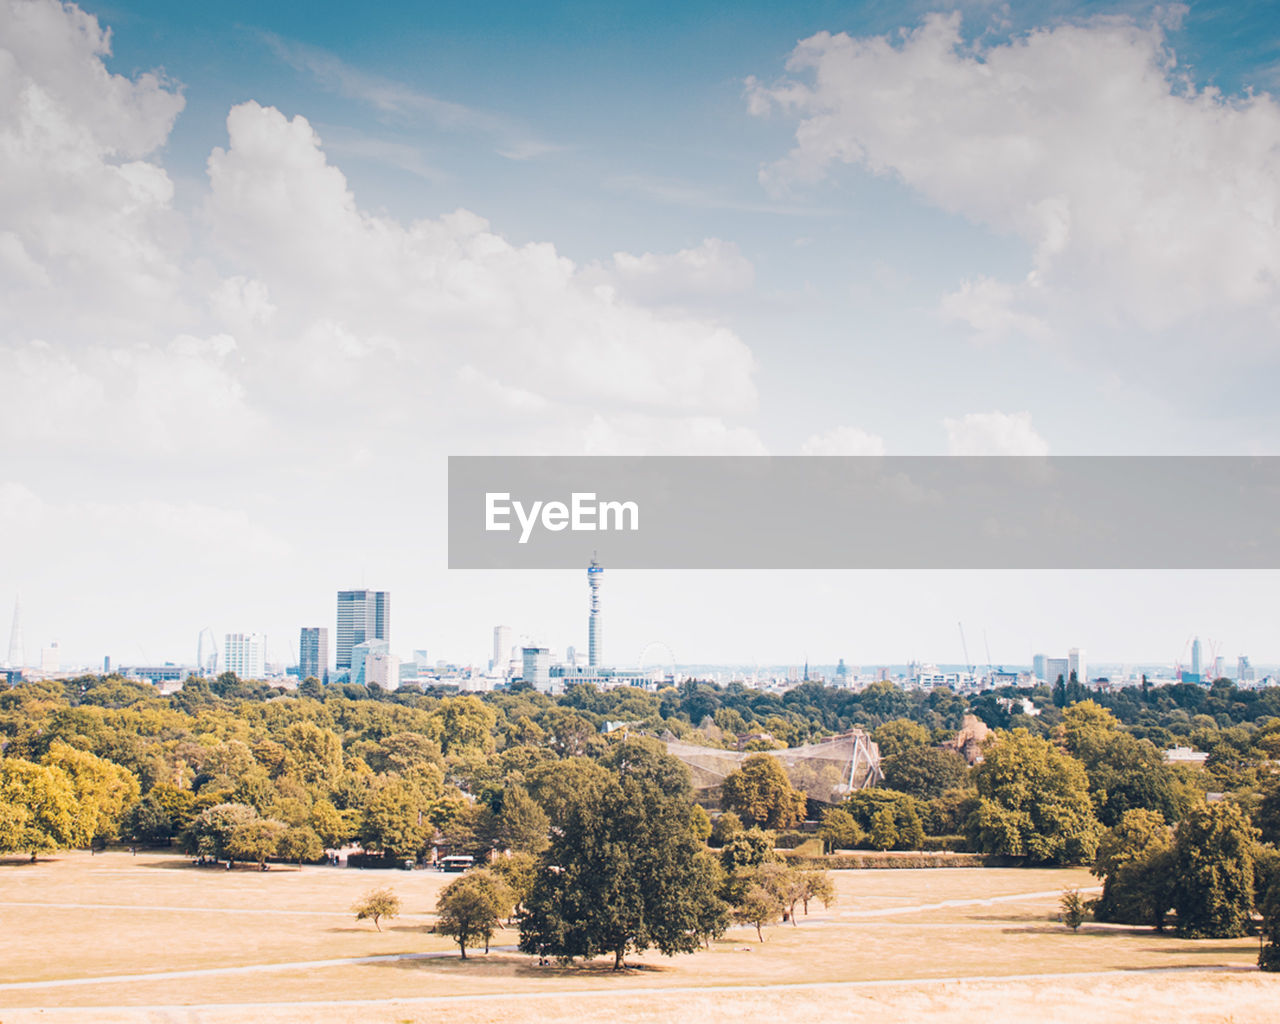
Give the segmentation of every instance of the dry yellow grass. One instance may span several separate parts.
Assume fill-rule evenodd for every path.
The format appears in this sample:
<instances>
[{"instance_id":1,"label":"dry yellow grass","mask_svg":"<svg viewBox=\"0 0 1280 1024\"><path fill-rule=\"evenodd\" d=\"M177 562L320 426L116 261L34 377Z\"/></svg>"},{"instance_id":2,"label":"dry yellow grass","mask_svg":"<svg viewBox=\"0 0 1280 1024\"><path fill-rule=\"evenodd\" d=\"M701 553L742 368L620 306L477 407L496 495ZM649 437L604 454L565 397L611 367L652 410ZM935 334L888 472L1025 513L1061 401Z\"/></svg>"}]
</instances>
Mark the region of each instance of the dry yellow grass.
<instances>
[{"instance_id":1,"label":"dry yellow grass","mask_svg":"<svg viewBox=\"0 0 1280 1024\"><path fill-rule=\"evenodd\" d=\"M709 951L670 959L650 954L628 960L634 967L619 976L600 964L566 969L538 967L526 957L502 951L460 962L448 941L426 931L437 891L452 878L432 872L379 872L329 868L250 870L195 869L182 857L112 853L95 857L75 853L33 865L0 863L0 1024L32 1020L128 1022L174 1019L189 1021L421 1021L556 1020L571 1012L577 1024L620 1020L742 1020L745 1014L804 1012L845 1019L871 1010L895 1019L946 1022L972 1019L972 1001L997 1003L1003 1020L1153 1020L1164 1006L1178 1021L1272 1021L1280 980L1253 971L1256 940L1189 942L1143 930L1087 924L1075 935L1054 920L1061 888L1095 883L1085 870L943 869L833 873L839 901L829 909L814 905L798 927L776 925L759 945L751 929L736 929ZM401 896L405 914L379 931L352 916L348 907L367 888L390 884ZM360 957L412 957L352 963ZM494 943L514 943L508 932Z\"/></svg>"}]
</instances>

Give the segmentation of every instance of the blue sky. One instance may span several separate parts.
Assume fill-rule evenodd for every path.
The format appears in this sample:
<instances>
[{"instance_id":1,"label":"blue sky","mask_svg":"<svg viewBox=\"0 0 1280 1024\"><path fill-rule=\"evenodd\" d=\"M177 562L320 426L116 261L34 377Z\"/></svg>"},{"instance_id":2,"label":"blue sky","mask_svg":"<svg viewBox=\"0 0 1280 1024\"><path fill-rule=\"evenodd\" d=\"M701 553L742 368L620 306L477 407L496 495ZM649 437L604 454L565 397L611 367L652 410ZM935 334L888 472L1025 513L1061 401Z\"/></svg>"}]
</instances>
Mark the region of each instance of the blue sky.
<instances>
[{"instance_id":1,"label":"blue sky","mask_svg":"<svg viewBox=\"0 0 1280 1024\"><path fill-rule=\"evenodd\" d=\"M1 119L0 291L14 313L0 330L0 368L23 396L0 422L13 460L1 478L12 537L0 568L26 605L30 646L58 637L72 658L185 658L198 629L267 631L283 660L300 624L330 620L333 590L364 580L395 591L404 647L478 660L497 620L556 647L582 641L579 583L455 575L442 568L442 467L450 452L1277 453L1275 329L1280 325L1280 107L1272 99L1280 22L1268 5L798 3L379 5L369 11L329 5L119 3L76 10L41 0L3 0L0 47L11 58ZM1009 662L1077 643L1115 659L1156 657L1199 629L1280 660L1263 609L1276 579L1255 573L1244 587L1140 578L1018 583L1037 600L1001 613L1008 577L942 579L937 609L921 616L918 578L719 582L725 620L699 633L669 598L692 580L610 577L626 609L609 628L623 651L663 638L687 660L785 660L802 647L817 660L898 661L948 645L959 617L1009 618L991 632ZM789 595L810 585L831 596L818 622L791 616ZM1123 623L1095 594L1119 588L1120 607L1152 609ZM120 605L148 608L146 629L121 620ZM110 53L90 38L109 29Z\"/></svg>"}]
</instances>

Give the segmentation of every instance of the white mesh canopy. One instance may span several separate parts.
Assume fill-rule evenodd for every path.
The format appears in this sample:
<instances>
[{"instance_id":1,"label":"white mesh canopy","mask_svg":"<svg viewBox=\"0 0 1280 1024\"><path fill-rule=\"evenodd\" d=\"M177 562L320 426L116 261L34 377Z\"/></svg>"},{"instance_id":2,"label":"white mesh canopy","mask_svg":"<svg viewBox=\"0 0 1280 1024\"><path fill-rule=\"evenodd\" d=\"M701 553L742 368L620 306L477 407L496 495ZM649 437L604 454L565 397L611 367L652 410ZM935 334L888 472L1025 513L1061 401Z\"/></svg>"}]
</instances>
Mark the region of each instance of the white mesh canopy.
<instances>
[{"instance_id":1,"label":"white mesh canopy","mask_svg":"<svg viewBox=\"0 0 1280 1024\"><path fill-rule=\"evenodd\" d=\"M875 784L883 778L879 765L880 756L877 744L862 730L853 730L816 743L764 752L779 761L793 785L812 799L827 803L837 803L849 793ZM667 739L666 749L689 768L694 792L704 797L720 786L727 775L741 767L743 761L757 752L749 751L741 752L701 746Z\"/></svg>"}]
</instances>

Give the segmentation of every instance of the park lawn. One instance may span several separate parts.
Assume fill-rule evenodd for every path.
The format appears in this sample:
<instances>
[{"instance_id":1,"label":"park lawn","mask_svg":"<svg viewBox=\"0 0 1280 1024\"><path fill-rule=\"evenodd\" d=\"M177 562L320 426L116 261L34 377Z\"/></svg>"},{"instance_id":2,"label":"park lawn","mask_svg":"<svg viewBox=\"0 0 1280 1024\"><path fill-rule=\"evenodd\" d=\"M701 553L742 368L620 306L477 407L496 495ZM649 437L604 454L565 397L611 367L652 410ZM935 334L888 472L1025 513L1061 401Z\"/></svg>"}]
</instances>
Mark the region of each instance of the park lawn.
<instances>
[{"instance_id":1,"label":"park lawn","mask_svg":"<svg viewBox=\"0 0 1280 1024\"><path fill-rule=\"evenodd\" d=\"M709 951L669 959L653 954L627 959L633 968L617 976L604 959L586 968L539 967L526 956L500 952L472 957L303 967L180 978L132 979L64 987L0 989L0 1008L96 1007L79 1020L109 1020L103 1007L202 1005L200 1021L211 1020L209 1004L294 1003L293 1020L439 1019L441 1002L429 1013L410 1003L399 1018L387 1007L323 1008L315 1002L394 999L443 1001L451 1020L510 1019L506 996L521 997L520 1018L551 1019L562 997L639 999L635 1012L609 1019L693 1019L675 1011L673 989L688 999L710 997L692 990L728 986L744 990L718 993L713 1001L768 1006L779 996L761 987L876 982L880 987L780 989L819 1008L834 1000L861 1001L934 999L943 978L994 978L1175 967L1249 969L1256 957L1256 940L1191 942L1136 929L1087 924L1076 934L1055 921L1058 896L1065 886L1093 886L1097 881L1081 869L919 869L832 872L839 899L830 909L814 904L796 927L781 924L765 929L766 943L757 943L754 928L735 928ZM425 931L436 894L453 877L436 873L313 868L265 872L196 869L180 857L70 854L34 865L0 864L0 906L10 927L0 930L0 969L6 982L232 967L455 949L448 940ZM380 884L396 888L408 913L380 934L346 909L363 891ZM1280 995L1279 980L1252 972L1249 983ZM1162 985L1178 975L1137 975L1130 985ZM52 905L72 902L139 909L87 909ZM1030 993L1042 982L1026 979L1004 984ZM1094 981L1064 978L1061 985L1095 987ZM494 944L513 944L516 936L504 932ZM1195 975L1212 988L1219 976ZM4 1023L24 1019L5 1010ZM668 1016L645 1016L665 1005Z\"/></svg>"}]
</instances>

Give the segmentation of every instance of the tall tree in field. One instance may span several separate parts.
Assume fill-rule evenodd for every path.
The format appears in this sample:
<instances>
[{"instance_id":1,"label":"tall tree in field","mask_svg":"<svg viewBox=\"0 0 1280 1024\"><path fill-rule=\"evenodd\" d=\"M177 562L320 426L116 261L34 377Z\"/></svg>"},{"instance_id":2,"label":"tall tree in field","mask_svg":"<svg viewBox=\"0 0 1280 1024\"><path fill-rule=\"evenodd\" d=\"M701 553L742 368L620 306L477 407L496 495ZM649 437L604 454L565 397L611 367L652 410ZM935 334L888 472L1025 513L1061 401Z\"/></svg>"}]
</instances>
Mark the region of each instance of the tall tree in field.
<instances>
[{"instance_id":1,"label":"tall tree in field","mask_svg":"<svg viewBox=\"0 0 1280 1024\"><path fill-rule=\"evenodd\" d=\"M723 799L726 807L736 812L745 821L770 829L789 828L803 820L806 803L804 794L795 790L778 760L768 754L760 753L747 757L739 769L727 775L722 784Z\"/></svg>"},{"instance_id":2,"label":"tall tree in field","mask_svg":"<svg viewBox=\"0 0 1280 1024\"><path fill-rule=\"evenodd\" d=\"M390 919L398 916L401 905L398 895L389 887L368 890L352 907L357 921L371 919L380 932L380 919Z\"/></svg>"},{"instance_id":3,"label":"tall tree in field","mask_svg":"<svg viewBox=\"0 0 1280 1024\"><path fill-rule=\"evenodd\" d=\"M38 852L70 848L87 844L92 836L92 820L81 812L70 777L60 767L42 765L18 758L0 758L0 852L28 852L34 861Z\"/></svg>"},{"instance_id":4,"label":"tall tree in field","mask_svg":"<svg viewBox=\"0 0 1280 1024\"><path fill-rule=\"evenodd\" d=\"M1034 863L1093 862L1102 830L1089 795L1087 777L1082 763L1046 741L1021 728L1008 732L997 732L984 748L984 762L974 772L980 803L968 822L972 840L983 852L1026 857Z\"/></svg>"},{"instance_id":5,"label":"tall tree in field","mask_svg":"<svg viewBox=\"0 0 1280 1024\"><path fill-rule=\"evenodd\" d=\"M1149 925L1162 931L1166 914L1173 902L1172 851L1172 832L1158 812L1137 809L1124 812L1118 823L1102 836L1092 872L1103 880L1103 893L1094 906L1094 915L1097 921Z\"/></svg>"},{"instance_id":6,"label":"tall tree in field","mask_svg":"<svg viewBox=\"0 0 1280 1024\"><path fill-rule=\"evenodd\" d=\"M127 809L138 799L140 788L136 777L126 769L86 751L76 749L60 741L53 741L44 759L44 764L59 768L67 774L77 799L82 827L88 831L91 840L112 838L118 835Z\"/></svg>"},{"instance_id":7,"label":"tall tree in field","mask_svg":"<svg viewBox=\"0 0 1280 1024\"><path fill-rule=\"evenodd\" d=\"M516 902L516 896L502 877L486 868L469 872L452 882L441 891L437 901L436 910L438 916L435 931L453 938L458 942L462 959L467 959L467 944L475 945L478 940L483 940L487 954L492 935L500 927L502 919L510 914Z\"/></svg>"},{"instance_id":8,"label":"tall tree in field","mask_svg":"<svg viewBox=\"0 0 1280 1024\"><path fill-rule=\"evenodd\" d=\"M1253 849L1257 836L1247 817L1234 803L1221 802L1199 806L1185 818L1176 831L1173 852L1174 902L1178 935L1193 938L1222 938L1243 936L1247 933L1254 901L1254 872Z\"/></svg>"},{"instance_id":9,"label":"tall tree in field","mask_svg":"<svg viewBox=\"0 0 1280 1024\"><path fill-rule=\"evenodd\" d=\"M607 772L602 784L565 797L551 841L544 854L520 919L520 950L563 960L612 953L616 970L623 966L626 953L653 947L668 955L696 950L705 928L706 915L698 900L713 890L701 876L710 869L694 833L689 801L668 795L648 779L633 776L620 779Z\"/></svg>"}]
</instances>

